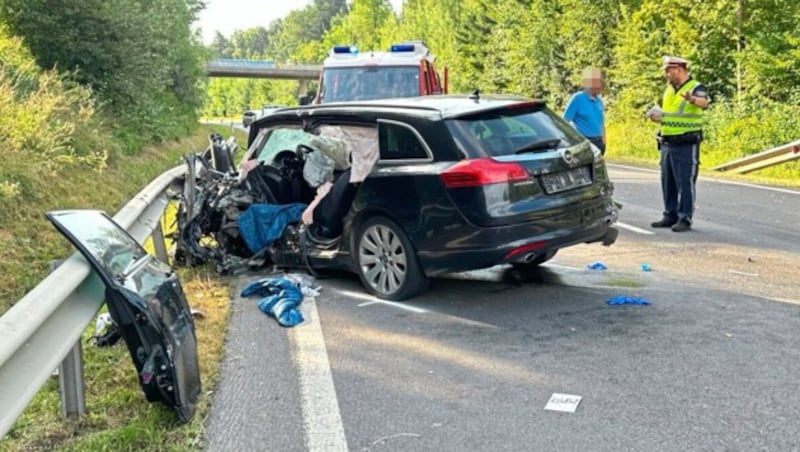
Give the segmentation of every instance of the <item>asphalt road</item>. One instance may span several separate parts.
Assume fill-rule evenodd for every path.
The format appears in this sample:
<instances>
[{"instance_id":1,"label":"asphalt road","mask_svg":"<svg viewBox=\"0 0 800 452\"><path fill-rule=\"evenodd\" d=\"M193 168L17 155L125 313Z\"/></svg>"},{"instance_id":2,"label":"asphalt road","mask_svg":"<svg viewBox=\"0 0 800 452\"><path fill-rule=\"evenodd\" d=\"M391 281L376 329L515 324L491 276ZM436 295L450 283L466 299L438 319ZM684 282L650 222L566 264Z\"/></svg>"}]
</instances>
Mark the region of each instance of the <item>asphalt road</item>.
<instances>
[{"instance_id":1,"label":"asphalt road","mask_svg":"<svg viewBox=\"0 0 800 452\"><path fill-rule=\"evenodd\" d=\"M322 295L304 304L307 322L286 330L256 309L255 300L236 299L220 387L216 389L206 432L209 450L367 450L462 451L466 450L595 451L800 451L800 384L800 278L796 277L800 256L800 192L759 188L700 179L694 231L681 234L647 227L660 217L660 193L655 172L612 166L618 201L623 202L621 235L615 246L583 245L564 250L538 272L519 281L502 268L434 280L426 294L403 304L384 303L365 295L356 277L345 276L321 280ZM574 414L543 409L554 392L583 397ZM609 306L604 301L619 294L650 300L650 306ZM600 260L609 268L605 271L589 271L585 264ZM646 262L653 271L640 270ZM241 285L259 276L241 279Z\"/></svg>"}]
</instances>

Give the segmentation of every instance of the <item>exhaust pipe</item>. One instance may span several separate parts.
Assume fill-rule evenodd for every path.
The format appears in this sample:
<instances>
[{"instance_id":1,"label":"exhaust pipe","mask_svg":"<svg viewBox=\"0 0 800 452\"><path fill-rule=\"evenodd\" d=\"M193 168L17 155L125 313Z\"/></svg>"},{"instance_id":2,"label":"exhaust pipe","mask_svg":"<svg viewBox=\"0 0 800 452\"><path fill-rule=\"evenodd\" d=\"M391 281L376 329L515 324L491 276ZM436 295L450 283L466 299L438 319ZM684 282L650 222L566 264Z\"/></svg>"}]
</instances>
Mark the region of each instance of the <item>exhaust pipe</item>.
<instances>
[{"instance_id":1,"label":"exhaust pipe","mask_svg":"<svg viewBox=\"0 0 800 452\"><path fill-rule=\"evenodd\" d=\"M532 252L526 254L516 261L519 261L517 262L529 263L533 262L536 258L537 257L536 253Z\"/></svg>"}]
</instances>

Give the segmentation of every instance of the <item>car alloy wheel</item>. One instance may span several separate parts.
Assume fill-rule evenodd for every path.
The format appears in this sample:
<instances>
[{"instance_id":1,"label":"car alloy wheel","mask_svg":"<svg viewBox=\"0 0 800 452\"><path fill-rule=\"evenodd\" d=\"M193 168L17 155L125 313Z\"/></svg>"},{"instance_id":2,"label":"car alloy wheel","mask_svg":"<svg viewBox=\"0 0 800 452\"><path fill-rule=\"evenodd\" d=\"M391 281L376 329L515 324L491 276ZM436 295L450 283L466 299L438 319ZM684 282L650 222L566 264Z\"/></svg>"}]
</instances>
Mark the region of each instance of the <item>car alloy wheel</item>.
<instances>
[{"instance_id":1,"label":"car alloy wheel","mask_svg":"<svg viewBox=\"0 0 800 452\"><path fill-rule=\"evenodd\" d=\"M420 269L414 250L402 230L393 221L380 217L376 217L369 220L362 226L357 245L357 254L359 274L365 286L376 295L382 298L397 300L408 298L417 294L427 285L427 279Z\"/></svg>"}]
</instances>

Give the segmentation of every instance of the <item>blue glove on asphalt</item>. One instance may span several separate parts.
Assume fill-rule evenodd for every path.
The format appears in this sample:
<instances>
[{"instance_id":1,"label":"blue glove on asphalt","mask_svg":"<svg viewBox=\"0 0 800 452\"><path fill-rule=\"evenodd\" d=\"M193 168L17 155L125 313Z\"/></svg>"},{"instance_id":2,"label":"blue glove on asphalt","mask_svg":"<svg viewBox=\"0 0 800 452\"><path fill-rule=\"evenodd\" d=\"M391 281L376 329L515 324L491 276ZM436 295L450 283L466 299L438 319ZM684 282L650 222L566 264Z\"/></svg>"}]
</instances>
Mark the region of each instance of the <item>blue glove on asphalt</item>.
<instances>
[{"instance_id":1,"label":"blue glove on asphalt","mask_svg":"<svg viewBox=\"0 0 800 452\"><path fill-rule=\"evenodd\" d=\"M643 298L638 298L625 296L619 295L621 296L616 296L611 298L607 300L607 304L612 305L632 304L637 305L650 305L651 303L647 300Z\"/></svg>"}]
</instances>

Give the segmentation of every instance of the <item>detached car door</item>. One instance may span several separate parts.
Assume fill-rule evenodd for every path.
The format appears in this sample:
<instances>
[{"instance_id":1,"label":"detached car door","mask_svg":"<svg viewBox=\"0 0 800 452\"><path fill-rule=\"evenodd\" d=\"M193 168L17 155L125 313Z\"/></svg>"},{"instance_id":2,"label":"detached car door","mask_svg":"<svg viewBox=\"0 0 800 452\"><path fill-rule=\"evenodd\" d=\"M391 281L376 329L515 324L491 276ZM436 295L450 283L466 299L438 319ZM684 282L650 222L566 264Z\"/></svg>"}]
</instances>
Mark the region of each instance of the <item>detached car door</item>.
<instances>
[{"instance_id":1,"label":"detached car door","mask_svg":"<svg viewBox=\"0 0 800 452\"><path fill-rule=\"evenodd\" d=\"M121 331L139 376L139 382L149 402L161 401L175 410L181 421L187 422L191 419L201 387L195 331L191 312L178 278L169 266L148 254L142 246L103 212L92 210L49 211L46 216L54 225L85 257L104 282L106 289L106 302L110 315Z\"/></svg>"}]
</instances>

